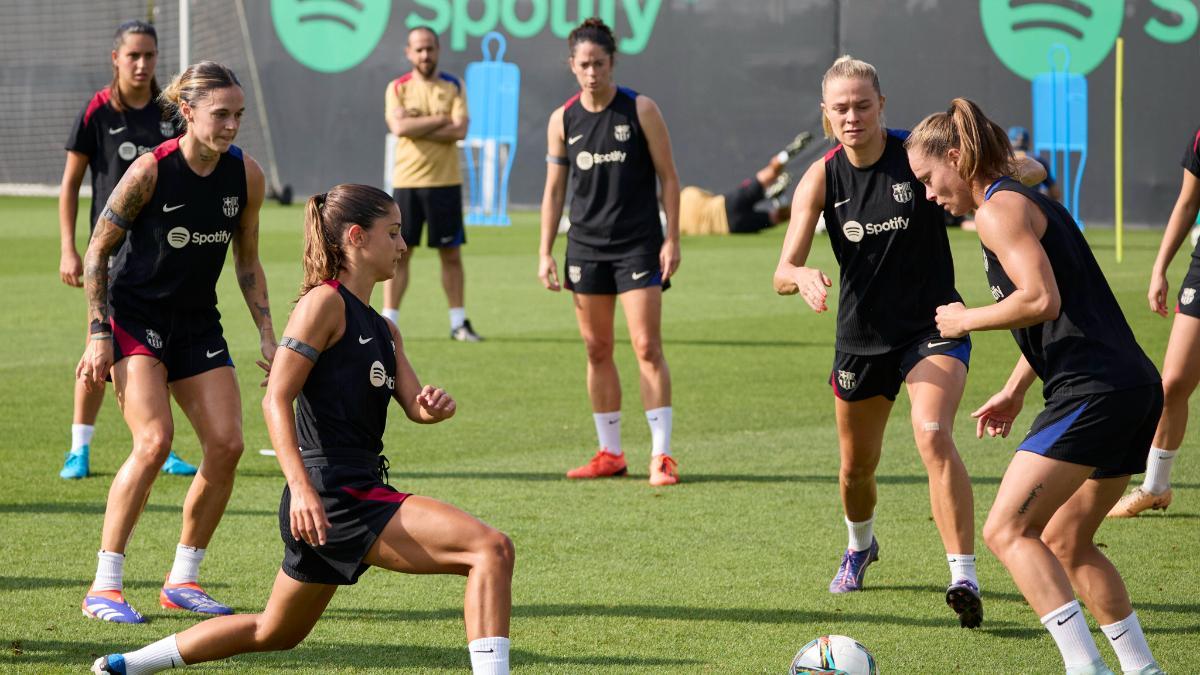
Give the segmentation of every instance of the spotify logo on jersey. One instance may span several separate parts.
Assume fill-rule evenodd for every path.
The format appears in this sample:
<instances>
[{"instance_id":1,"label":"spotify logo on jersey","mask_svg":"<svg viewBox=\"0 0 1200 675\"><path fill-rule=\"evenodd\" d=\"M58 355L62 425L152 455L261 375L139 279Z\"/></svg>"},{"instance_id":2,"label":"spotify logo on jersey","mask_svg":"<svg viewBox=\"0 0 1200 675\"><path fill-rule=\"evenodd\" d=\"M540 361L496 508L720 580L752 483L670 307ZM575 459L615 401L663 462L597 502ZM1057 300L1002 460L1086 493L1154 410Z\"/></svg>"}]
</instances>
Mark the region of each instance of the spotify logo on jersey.
<instances>
[{"instance_id":1,"label":"spotify logo on jersey","mask_svg":"<svg viewBox=\"0 0 1200 675\"><path fill-rule=\"evenodd\" d=\"M843 227L843 233L849 241L856 243L862 241L864 234L864 229L862 225L856 221L847 221Z\"/></svg>"},{"instance_id":2,"label":"spotify logo on jersey","mask_svg":"<svg viewBox=\"0 0 1200 675\"><path fill-rule=\"evenodd\" d=\"M166 237L168 244L174 248L179 249L187 245L191 237L189 230L181 226L178 226L168 231Z\"/></svg>"},{"instance_id":3,"label":"spotify logo on jersey","mask_svg":"<svg viewBox=\"0 0 1200 675\"><path fill-rule=\"evenodd\" d=\"M316 71L330 73L345 71L359 64L373 51L387 28L392 0L271 0L271 13L276 33L286 50L300 63Z\"/></svg>"},{"instance_id":4,"label":"spotify logo on jersey","mask_svg":"<svg viewBox=\"0 0 1200 675\"><path fill-rule=\"evenodd\" d=\"M980 15L986 37L997 57L1013 72L1029 80L1040 74L1065 66L1069 72L1086 75L1104 61L1113 46L1122 26L1125 2L1116 0L1027 0L1019 3L1006 0L980 0ZM1048 58L1051 48L1058 43L1069 50L1069 61L1065 64L1058 60L1052 65Z\"/></svg>"},{"instance_id":5,"label":"spotify logo on jersey","mask_svg":"<svg viewBox=\"0 0 1200 675\"><path fill-rule=\"evenodd\" d=\"M383 387L387 381L387 375L384 365L379 361L374 361L370 367L369 380L372 386L379 387Z\"/></svg>"}]
</instances>

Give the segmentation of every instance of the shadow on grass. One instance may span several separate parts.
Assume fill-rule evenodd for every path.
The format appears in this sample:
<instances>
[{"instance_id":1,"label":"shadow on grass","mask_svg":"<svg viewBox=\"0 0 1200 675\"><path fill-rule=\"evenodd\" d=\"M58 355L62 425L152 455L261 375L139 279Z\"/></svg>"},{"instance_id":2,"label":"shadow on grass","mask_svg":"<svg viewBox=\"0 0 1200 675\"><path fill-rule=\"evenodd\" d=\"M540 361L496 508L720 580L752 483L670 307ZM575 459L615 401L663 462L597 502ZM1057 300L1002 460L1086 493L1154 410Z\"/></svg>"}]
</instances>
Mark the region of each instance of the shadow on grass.
<instances>
[{"instance_id":1,"label":"shadow on grass","mask_svg":"<svg viewBox=\"0 0 1200 675\"><path fill-rule=\"evenodd\" d=\"M37 502L8 504L0 503L0 514L58 514L101 515L105 513L106 504L102 501L96 502ZM227 509L223 514L238 516L277 516L277 511L273 509ZM144 508L145 512L164 513L182 513L182 506L177 506L162 504L149 504Z\"/></svg>"},{"instance_id":2,"label":"shadow on grass","mask_svg":"<svg viewBox=\"0 0 1200 675\"><path fill-rule=\"evenodd\" d=\"M80 599L88 588L90 578L83 577L74 579L42 577L22 577L0 576L0 591L36 590L58 588L75 588L80 590ZM126 579L124 583L125 588L157 590L162 587L162 581L148 580L142 581ZM231 584L222 582L210 581L205 581L204 588L230 588Z\"/></svg>"},{"instance_id":3,"label":"shadow on grass","mask_svg":"<svg viewBox=\"0 0 1200 675\"><path fill-rule=\"evenodd\" d=\"M391 472L392 481L404 476L420 479L459 479L538 482L568 482L562 472L498 472L476 471L419 471L405 470ZM682 486L699 483L801 483L835 485L838 479L835 473L824 475L715 473L689 473L684 476ZM887 485L925 485L928 481L927 477L920 475L877 475L877 483ZM999 478L987 476L972 477L973 484L999 484ZM633 476L624 478L615 478L610 480L644 481L644 477Z\"/></svg>"},{"instance_id":4,"label":"shadow on grass","mask_svg":"<svg viewBox=\"0 0 1200 675\"><path fill-rule=\"evenodd\" d=\"M751 348L774 347L784 348L831 347L831 341L819 342L781 340L743 340L721 339L673 339L668 337L664 339L664 345L671 346L719 347L726 348ZM578 336L566 337L553 337L499 336L497 337L488 337L487 342L519 344L542 344L546 343L582 345L582 340ZM406 342L423 341L444 343L444 338L406 338Z\"/></svg>"},{"instance_id":5,"label":"shadow on grass","mask_svg":"<svg viewBox=\"0 0 1200 675\"><path fill-rule=\"evenodd\" d=\"M399 644L325 642L315 641L310 645L303 644L291 651L257 654L232 661L214 662L212 666L236 670L246 667L281 669L310 669L324 661L339 668L374 669L383 667L406 668L465 668L470 661L465 647L410 646ZM39 664L87 667L98 657L120 649L131 649L158 637L147 635L124 642L99 643L95 642L6 639L5 654L0 660L0 664ZM706 662L693 659L606 655L590 655L552 656L514 648L510 655L513 665L541 664L571 669L589 666L626 667L640 667L702 665Z\"/></svg>"}]
</instances>

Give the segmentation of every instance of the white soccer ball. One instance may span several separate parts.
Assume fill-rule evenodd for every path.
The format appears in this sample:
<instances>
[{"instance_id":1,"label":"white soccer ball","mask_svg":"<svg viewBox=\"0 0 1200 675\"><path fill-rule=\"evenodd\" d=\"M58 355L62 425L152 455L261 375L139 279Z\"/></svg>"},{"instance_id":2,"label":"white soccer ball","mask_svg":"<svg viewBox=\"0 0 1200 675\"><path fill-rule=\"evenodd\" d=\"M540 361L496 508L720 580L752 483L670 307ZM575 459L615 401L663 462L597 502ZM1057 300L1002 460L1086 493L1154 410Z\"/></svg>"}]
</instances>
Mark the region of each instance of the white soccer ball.
<instances>
[{"instance_id":1,"label":"white soccer ball","mask_svg":"<svg viewBox=\"0 0 1200 675\"><path fill-rule=\"evenodd\" d=\"M829 635L816 638L801 648L794 658L789 671L791 675L806 674L877 675L879 671L874 658L867 648L852 638L840 635Z\"/></svg>"}]
</instances>

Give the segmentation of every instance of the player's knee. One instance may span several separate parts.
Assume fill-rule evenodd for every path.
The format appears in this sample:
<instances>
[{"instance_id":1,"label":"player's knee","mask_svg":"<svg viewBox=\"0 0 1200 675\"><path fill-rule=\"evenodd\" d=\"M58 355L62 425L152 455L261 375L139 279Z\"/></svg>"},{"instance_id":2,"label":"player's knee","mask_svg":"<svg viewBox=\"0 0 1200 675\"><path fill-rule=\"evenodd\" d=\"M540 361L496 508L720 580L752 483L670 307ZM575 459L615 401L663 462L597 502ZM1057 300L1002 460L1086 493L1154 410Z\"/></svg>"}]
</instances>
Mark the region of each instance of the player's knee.
<instances>
[{"instance_id":1,"label":"player's knee","mask_svg":"<svg viewBox=\"0 0 1200 675\"><path fill-rule=\"evenodd\" d=\"M515 547L511 539L499 530L489 529L477 544L483 563L490 567L506 571L510 576L515 564Z\"/></svg>"},{"instance_id":2,"label":"player's knee","mask_svg":"<svg viewBox=\"0 0 1200 675\"><path fill-rule=\"evenodd\" d=\"M585 344L588 361L594 364L606 363L612 360L614 345L613 340L605 338L589 337L585 339Z\"/></svg>"},{"instance_id":3,"label":"player's knee","mask_svg":"<svg viewBox=\"0 0 1200 675\"><path fill-rule=\"evenodd\" d=\"M165 426L140 430L134 437L132 457L136 460L147 465L158 467L166 460L171 448L173 437L173 429Z\"/></svg>"},{"instance_id":4,"label":"player's knee","mask_svg":"<svg viewBox=\"0 0 1200 675\"><path fill-rule=\"evenodd\" d=\"M866 465L849 462L843 462L839 472L839 478L843 487L850 489L854 489L872 484L874 480L874 467Z\"/></svg>"},{"instance_id":5,"label":"player's knee","mask_svg":"<svg viewBox=\"0 0 1200 675\"><path fill-rule=\"evenodd\" d=\"M949 427L938 422L928 422L921 422L914 425L914 436L919 452L927 464L932 462L943 463L950 461L956 449Z\"/></svg>"},{"instance_id":6,"label":"player's knee","mask_svg":"<svg viewBox=\"0 0 1200 675\"><path fill-rule=\"evenodd\" d=\"M640 335L632 340L632 345L637 359L643 363L658 363L662 360L663 356L661 341L657 338L644 335Z\"/></svg>"},{"instance_id":7,"label":"player's knee","mask_svg":"<svg viewBox=\"0 0 1200 675\"><path fill-rule=\"evenodd\" d=\"M293 649L301 643L308 633L290 629L278 624L271 626L265 626L260 622L256 627L254 635L255 647L257 651L284 651Z\"/></svg>"},{"instance_id":8,"label":"player's knee","mask_svg":"<svg viewBox=\"0 0 1200 675\"><path fill-rule=\"evenodd\" d=\"M1186 405L1188 399L1195 389L1195 385L1191 378L1184 376L1179 373L1164 372L1162 382L1165 404L1169 405L1176 404L1182 404Z\"/></svg>"},{"instance_id":9,"label":"player's knee","mask_svg":"<svg viewBox=\"0 0 1200 675\"><path fill-rule=\"evenodd\" d=\"M995 518L989 518L986 522L982 532L983 540L993 554L1003 561L1006 553L1019 536L1018 531L1011 523L1004 522Z\"/></svg>"},{"instance_id":10,"label":"player's knee","mask_svg":"<svg viewBox=\"0 0 1200 675\"><path fill-rule=\"evenodd\" d=\"M456 246L449 248L442 248L438 249L440 258L443 264L449 266L461 266L462 262L461 247Z\"/></svg>"},{"instance_id":11,"label":"player's knee","mask_svg":"<svg viewBox=\"0 0 1200 675\"><path fill-rule=\"evenodd\" d=\"M1041 540L1050 550L1057 559L1066 567L1075 567L1080 560L1085 557L1095 549L1094 544L1089 540L1084 540L1075 533L1066 531L1055 531L1045 530L1041 536Z\"/></svg>"},{"instance_id":12,"label":"player's knee","mask_svg":"<svg viewBox=\"0 0 1200 675\"><path fill-rule=\"evenodd\" d=\"M230 473L234 471L243 453L244 447L243 440L240 435L230 435L208 441L203 447L206 469Z\"/></svg>"}]
</instances>

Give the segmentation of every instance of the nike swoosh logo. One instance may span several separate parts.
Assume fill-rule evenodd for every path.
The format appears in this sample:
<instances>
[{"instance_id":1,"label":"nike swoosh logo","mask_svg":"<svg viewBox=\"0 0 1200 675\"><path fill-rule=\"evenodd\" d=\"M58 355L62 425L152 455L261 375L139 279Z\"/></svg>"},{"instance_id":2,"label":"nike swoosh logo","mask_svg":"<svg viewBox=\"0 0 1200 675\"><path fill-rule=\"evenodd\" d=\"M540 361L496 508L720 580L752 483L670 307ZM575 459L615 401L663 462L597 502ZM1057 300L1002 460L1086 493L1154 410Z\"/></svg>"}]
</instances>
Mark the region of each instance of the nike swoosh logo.
<instances>
[{"instance_id":1,"label":"nike swoosh logo","mask_svg":"<svg viewBox=\"0 0 1200 675\"><path fill-rule=\"evenodd\" d=\"M568 145L573 145L583 137L583 135L582 134L570 138L568 141Z\"/></svg>"},{"instance_id":2,"label":"nike swoosh logo","mask_svg":"<svg viewBox=\"0 0 1200 675\"><path fill-rule=\"evenodd\" d=\"M187 204L181 204L174 206L169 206L164 203L162 210L165 214L176 210L186 205Z\"/></svg>"},{"instance_id":3,"label":"nike swoosh logo","mask_svg":"<svg viewBox=\"0 0 1200 675\"><path fill-rule=\"evenodd\" d=\"M852 199L847 199L842 201L834 203L834 208L838 208L848 203Z\"/></svg>"},{"instance_id":4,"label":"nike swoosh logo","mask_svg":"<svg viewBox=\"0 0 1200 675\"><path fill-rule=\"evenodd\" d=\"M1057 625L1060 626L1064 625L1065 623L1069 621L1076 616L1080 612L1076 611L1064 619L1057 621Z\"/></svg>"},{"instance_id":5,"label":"nike swoosh logo","mask_svg":"<svg viewBox=\"0 0 1200 675\"><path fill-rule=\"evenodd\" d=\"M646 276L651 272L645 271L640 273L632 273L632 279L636 281Z\"/></svg>"},{"instance_id":6,"label":"nike swoosh logo","mask_svg":"<svg viewBox=\"0 0 1200 675\"><path fill-rule=\"evenodd\" d=\"M1115 642L1115 641L1120 639L1122 637L1127 633L1130 632L1127 630L1111 638L1111 640Z\"/></svg>"},{"instance_id":7,"label":"nike swoosh logo","mask_svg":"<svg viewBox=\"0 0 1200 675\"><path fill-rule=\"evenodd\" d=\"M214 352L210 352L206 350L206 354L207 358L212 358L220 354L226 350L222 349L221 349Z\"/></svg>"},{"instance_id":8,"label":"nike swoosh logo","mask_svg":"<svg viewBox=\"0 0 1200 675\"><path fill-rule=\"evenodd\" d=\"M496 651L493 649L490 649L486 650L470 650L474 653L493 653Z\"/></svg>"},{"instance_id":9,"label":"nike swoosh logo","mask_svg":"<svg viewBox=\"0 0 1200 675\"><path fill-rule=\"evenodd\" d=\"M927 348L931 349L940 346L945 345L950 343L950 341L941 341L939 342L931 342L927 343Z\"/></svg>"},{"instance_id":10,"label":"nike swoosh logo","mask_svg":"<svg viewBox=\"0 0 1200 675\"><path fill-rule=\"evenodd\" d=\"M364 345L368 343L374 339L373 337L369 337L364 339L362 336L359 336L358 339L359 344L363 344Z\"/></svg>"},{"instance_id":11,"label":"nike swoosh logo","mask_svg":"<svg viewBox=\"0 0 1200 675\"><path fill-rule=\"evenodd\" d=\"M111 135L115 135L122 132L128 127L123 126L119 128L110 128L107 132Z\"/></svg>"}]
</instances>

